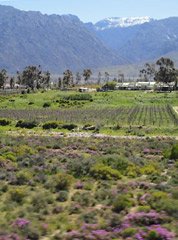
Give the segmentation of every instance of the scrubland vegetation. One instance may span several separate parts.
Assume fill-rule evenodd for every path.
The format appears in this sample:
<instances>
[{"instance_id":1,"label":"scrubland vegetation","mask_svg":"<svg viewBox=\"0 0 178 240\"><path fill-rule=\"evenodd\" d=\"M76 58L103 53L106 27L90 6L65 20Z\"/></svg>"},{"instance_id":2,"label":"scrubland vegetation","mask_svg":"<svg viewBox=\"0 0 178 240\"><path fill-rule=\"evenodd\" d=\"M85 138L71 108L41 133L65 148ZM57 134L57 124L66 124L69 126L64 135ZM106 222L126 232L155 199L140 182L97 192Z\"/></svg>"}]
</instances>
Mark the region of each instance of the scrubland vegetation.
<instances>
[{"instance_id":1,"label":"scrubland vegetation","mask_svg":"<svg viewBox=\"0 0 178 240\"><path fill-rule=\"evenodd\" d=\"M0 169L0 195L1 199L0 208L0 233L1 239L97 239L149 239L162 240L177 239L178 204L177 173L178 143L174 140L161 138L157 139L148 138L144 140L126 140L107 138L92 138L88 139L52 137L13 137L1 136L0 141Z\"/></svg>"}]
</instances>

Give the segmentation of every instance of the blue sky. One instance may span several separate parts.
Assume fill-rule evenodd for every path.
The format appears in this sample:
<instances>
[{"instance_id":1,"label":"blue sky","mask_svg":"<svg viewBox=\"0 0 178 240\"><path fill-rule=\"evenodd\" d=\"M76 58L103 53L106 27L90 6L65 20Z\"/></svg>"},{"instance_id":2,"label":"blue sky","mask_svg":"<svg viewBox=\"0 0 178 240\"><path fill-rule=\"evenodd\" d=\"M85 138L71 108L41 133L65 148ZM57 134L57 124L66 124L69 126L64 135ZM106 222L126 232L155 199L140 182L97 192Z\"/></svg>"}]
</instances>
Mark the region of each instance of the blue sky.
<instances>
[{"instance_id":1,"label":"blue sky","mask_svg":"<svg viewBox=\"0 0 178 240\"><path fill-rule=\"evenodd\" d=\"M59 14L73 14L78 16L82 21L86 22L90 21L95 22L104 18L109 17L119 17L142 16L149 16L158 19L165 18L171 16L178 16L178 0L10 0L4 1L6 0L0 0L0 4L5 5L10 5L20 9L27 10L35 10L50 14L54 13Z\"/></svg>"}]
</instances>

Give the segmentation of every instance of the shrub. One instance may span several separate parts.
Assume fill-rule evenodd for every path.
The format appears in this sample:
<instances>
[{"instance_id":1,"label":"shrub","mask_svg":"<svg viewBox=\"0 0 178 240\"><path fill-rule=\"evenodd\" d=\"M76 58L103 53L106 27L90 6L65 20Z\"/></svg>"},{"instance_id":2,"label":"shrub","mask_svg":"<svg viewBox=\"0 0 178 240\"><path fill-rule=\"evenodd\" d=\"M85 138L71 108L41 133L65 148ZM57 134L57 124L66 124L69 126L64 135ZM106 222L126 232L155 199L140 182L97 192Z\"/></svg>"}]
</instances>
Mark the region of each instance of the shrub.
<instances>
[{"instance_id":1,"label":"shrub","mask_svg":"<svg viewBox=\"0 0 178 240\"><path fill-rule=\"evenodd\" d=\"M147 164L149 165L146 165L140 169L141 173L145 175L154 175L152 174L156 175L160 173L159 172L157 168L158 167L152 164Z\"/></svg>"},{"instance_id":2,"label":"shrub","mask_svg":"<svg viewBox=\"0 0 178 240\"><path fill-rule=\"evenodd\" d=\"M144 206L139 206L138 208L138 212L146 212L147 213L151 211L151 207L146 205Z\"/></svg>"},{"instance_id":3,"label":"shrub","mask_svg":"<svg viewBox=\"0 0 178 240\"><path fill-rule=\"evenodd\" d=\"M19 185L24 185L28 183L31 179L32 177L31 173L28 172L23 170L23 171L18 172L16 175L16 184Z\"/></svg>"},{"instance_id":4,"label":"shrub","mask_svg":"<svg viewBox=\"0 0 178 240\"><path fill-rule=\"evenodd\" d=\"M19 145L18 147L14 147L14 151L17 157L17 161L18 161L19 157L21 162L21 158L20 157L24 156L22 157L32 155L36 153L35 150L30 147L31 146L25 145Z\"/></svg>"},{"instance_id":5,"label":"shrub","mask_svg":"<svg viewBox=\"0 0 178 240\"><path fill-rule=\"evenodd\" d=\"M58 194L57 199L58 201L63 202L67 201L68 199L68 192L66 191L60 191Z\"/></svg>"},{"instance_id":6,"label":"shrub","mask_svg":"<svg viewBox=\"0 0 178 240\"><path fill-rule=\"evenodd\" d=\"M22 229L23 228L24 228L30 224L30 221L24 218L19 218L15 220L12 225Z\"/></svg>"},{"instance_id":7,"label":"shrub","mask_svg":"<svg viewBox=\"0 0 178 240\"><path fill-rule=\"evenodd\" d=\"M119 171L114 169L109 166L107 166L103 164L98 164L94 165L91 169L90 173L92 174L90 175L97 179L108 180L117 179L121 179L121 175Z\"/></svg>"},{"instance_id":8,"label":"shrub","mask_svg":"<svg viewBox=\"0 0 178 240\"><path fill-rule=\"evenodd\" d=\"M72 197L72 201L74 201L81 205L81 206L86 207L93 206L95 203L95 201L90 193L88 192L80 193L82 192L76 192Z\"/></svg>"},{"instance_id":9,"label":"shrub","mask_svg":"<svg viewBox=\"0 0 178 240\"><path fill-rule=\"evenodd\" d=\"M159 225L154 225L148 228L149 231L146 237L147 240L168 240L175 239L175 234L171 232Z\"/></svg>"},{"instance_id":10,"label":"shrub","mask_svg":"<svg viewBox=\"0 0 178 240\"><path fill-rule=\"evenodd\" d=\"M70 187L73 180L73 177L70 175L63 173L59 173L56 175L55 176L53 180L55 189L55 191L68 190Z\"/></svg>"},{"instance_id":11,"label":"shrub","mask_svg":"<svg viewBox=\"0 0 178 240\"><path fill-rule=\"evenodd\" d=\"M51 106L52 105L48 102L46 102L43 104L43 108L47 108Z\"/></svg>"},{"instance_id":12,"label":"shrub","mask_svg":"<svg viewBox=\"0 0 178 240\"><path fill-rule=\"evenodd\" d=\"M151 182L159 184L163 183L161 182L165 182L169 179L168 178L166 175L160 176L160 174L156 173L158 174L153 174L149 176L149 178L151 181Z\"/></svg>"},{"instance_id":13,"label":"shrub","mask_svg":"<svg viewBox=\"0 0 178 240\"><path fill-rule=\"evenodd\" d=\"M53 198L51 194L47 192L43 191L39 190L41 191L39 191L33 195L32 194L31 200L31 204L33 208L33 211L38 212L45 210L49 209L48 208L48 204L52 204L54 199Z\"/></svg>"},{"instance_id":14,"label":"shrub","mask_svg":"<svg viewBox=\"0 0 178 240\"><path fill-rule=\"evenodd\" d=\"M16 127L24 128L31 129L38 126L38 123L35 121L27 121L19 120L16 125Z\"/></svg>"},{"instance_id":15,"label":"shrub","mask_svg":"<svg viewBox=\"0 0 178 240\"><path fill-rule=\"evenodd\" d=\"M91 211L89 212L83 213L80 217L82 221L86 222L84 223L92 224L96 224L97 222L97 215L96 211Z\"/></svg>"},{"instance_id":16,"label":"shrub","mask_svg":"<svg viewBox=\"0 0 178 240\"><path fill-rule=\"evenodd\" d=\"M73 124L64 124L59 127L61 128L69 130L69 131L74 129L77 128L77 125Z\"/></svg>"},{"instance_id":17,"label":"shrub","mask_svg":"<svg viewBox=\"0 0 178 240\"><path fill-rule=\"evenodd\" d=\"M80 101L92 101L92 96L89 94L73 94L75 95L64 96L63 99L65 100Z\"/></svg>"},{"instance_id":18,"label":"shrub","mask_svg":"<svg viewBox=\"0 0 178 240\"><path fill-rule=\"evenodd\" d=\"M10 120L6 119L0 119L0 126L6 126L10 124L12 122Z\"/></svg>"},{"instance_id":19,"label":"shrub","mask_svg":"<svg viewBox=\"0 0 178 240\"><path fill-rule=\"evenodd\" d=\"M110 90L114 90L116 86L117 82L113 81L111 82L109 82L105 84L102 88L105 89Z\"/></svg>"},{"instance_id":20,"label":"shrub","mask_svg":"<svg viewBox=\"0 0 178 240\"><path fill-rule=\"evenodd\" d=\"M137 230L138 229L132 228L126 228L128 229L124 229L121 233L121 235L125 238L131 237L136 234Z\"/></svg>"},{"instance_id":21,"label":"shrub","mask_svg":"<svg viewBox=\"0 0 178 240\"><path fill-rule=\"evenodd\" d=\"M127 168L126 175L131 178L135 178L139 176L140 174L140 168L134 164L130 164Z\"/></svg>"},{"instance_id":22,"label":"shrub","mask_svg":"<svg viewBox=\"0 0 178 240\"><path fill-rule=\"evenodd\" d=\"M29 227L27 233L26 232L27 238L25 239L35 240L39 240L40 239L40 235L38 230L37 229L33 227Z\"/></svg>"},{"instance_id":23,"label":"shrub","mask_svg":"<svg viewBox=\"0 0 178 240\"><path fill-rule=\"evenodd\" d=\"M128 223L132 223L140 226L150 226L156 224L160 224L166 221L165 215L163 215L154 211L151 211L147 213L143 212L141 212L131 213L127 215L126 220Z\"/></svg>"},{"instance_id":24,"label":"shrub","mask_svg":"<svg viewBox=\"0 0 178 240\"><path fill-rule=\"evenodd\" d=\"M133 205L133 203L127 195L121 195L117 197L113 204L113 211L118 213L122 211L123 210L125 210L129 208Z\"/></svg>"},{"instance_id":25,"label":"shrub","mask_svg":"<svg viewBox=\"0 0 178 240\"><path fill-rule=\"evenodd\" d=\"M87 159L83 158L79 160L78 159L74 159L68 163L67 168L71 174L75 177L85 177L89 175L90 174L90 170L93 165L94 165L95 161L91 159Z\"/></svg>"},{"instance_id":26,"label":"shrub","mask_svg":"<svg viewBox=\"0 0 178 240\"><path fill-rule=\"evenodd\" d=\"M177 186L178 184L178 176L177 172L173 172L171 178L169 182L172 184L170 185L174 185Z\"/></svg>"},{"instance_id":27,"label":"shrub","mask_svg":"<svg viewBox=\"0 0 178 240\"><path fill-rule=\"evenodd\" d=\"M69 213L70 214L79 214L82 210L81 205L77 203L73 203L71 204L70 205L68 209Z\"/></svg>"},{"instance_id":28,"label":"shrub","mask_svg":"<svg viewBox=\"0 0 178 240\"><path fill-rule=\"evenodd\" d=\"M33 102L29 102L28 105L33 105L35 103Z\"/></svg>"},{"instance_id":29,"label":"shrub","mask_svg":"<svg viewBox=\"0 0 178 240\"><path fill-rule=\"evenodd\" d=\"M23 200L26 195L26 191L22 188L13 188L15 189L11 189L9 192L10 198L10 200L14 201L18 203L22 203Z\"/></svg>"},{"instance_id":30,"label":"shrub","mask_svg":"<svg viewBox=\"0 0 178 240\"><path fill-rule=\"evenodd\" d=\"M100 203L104 201L105 201L105 204L110 204L113 200L113 196L111 191L110 191L106 188L100 188L102 189L98 189L95 194L95 199Z\"/></svg>"},{"instance_id":31,"label":"shrub","mask_svg":"<svg viewBox=\"0 0 178 240\"><path fill-rule=\"evenodd\" d=\"M166 199L162 200L160 206L161 204L161 210L163 210L169 214L171 216L176 217L174 218L178 219L178 200L176 199L169 199L165 200Z\"/></svg>"},{"instance_id":32,"label":"shrub","mask_svg":"<svg viewBox=\"0 0 178 240\"><path fill-rule=\"evenodd\" d=\"M47 122L43 124L42 128L45 129L56 129L58 127L58 123L56 122Z\"/></svg>"},{"instance_id":33,"label":"shrub","mask_svg":"<svg viewBox=\"0 0 178 240\"><path fill-rule=\"evenodd\" d=\"M106 165L110 166L115 169L116 169L123 174L125 173L129 165L129 161L126 159L118 157L118 155L114 154L107 156L102 158L102 161L104 165Z\"/></svg>"},{"instance_id":34,"label":"shrub","mask_svg":"<svg viewBox=\"0 0 178 240\"><path fill-rule=\"evenodd\" d=\"M116 213L111 213L113 214L109 214L107 217L107 222L110 227L114 228L121 225L122 219L121 221L121 216L120 215Z\"/></svg>"},{"instance_id":35,"label":"shrub","mask_svg":"<svg viewBox=\"0 0 178 240\"><path fill-rule=\"evenodd\" d=\"M178 145L174 145L171 150L170 159L178 159Z\"/></svg>"},{"instance_id":36,"label":"shrub","mask_svg":"<svg viewBox=\"0 0 178 240\"><path fill-rule=\"evenodd\" d=\"M164 192L158 191L154 192L153 192L150 197L150 199L148 199L148 201L151 207L157 210L158 211L160 211L162 209L163 205L162 205L164 200L167 201L168 199L168 194Z\"/></svg>"},{"instance_id":37,"label":"shrub","mask_svg":"<svg viewBox=\"0 0 178 240\"><path fill-rule=\"evenodd\" d=\"M160 238L158 234L155 230L151 230L148 234L147 236L147 240L159 240Z\"/></svg>"},{"instance_id":38,"label":"shrub","mask_svg":"<svg viewBox=\"0 0 178 240\"><path fill-rule=\"evenodd\" d=\"M172 192L172 196L173 198L178 200L178 187L176 190L175 188Z\"/></svg>"},{"instance_id":39,"label":"shrub","mask_svg":"<svg viewBox=\"0 0 178 240\"><path fill-rule=\"evenodd\" d=\"M11 160L13 162L17 161L16 160L15 154L12 152L5 152L7 153L3 154L3 158L4 156L7 160Z\"/></svg>"}]
</instances>

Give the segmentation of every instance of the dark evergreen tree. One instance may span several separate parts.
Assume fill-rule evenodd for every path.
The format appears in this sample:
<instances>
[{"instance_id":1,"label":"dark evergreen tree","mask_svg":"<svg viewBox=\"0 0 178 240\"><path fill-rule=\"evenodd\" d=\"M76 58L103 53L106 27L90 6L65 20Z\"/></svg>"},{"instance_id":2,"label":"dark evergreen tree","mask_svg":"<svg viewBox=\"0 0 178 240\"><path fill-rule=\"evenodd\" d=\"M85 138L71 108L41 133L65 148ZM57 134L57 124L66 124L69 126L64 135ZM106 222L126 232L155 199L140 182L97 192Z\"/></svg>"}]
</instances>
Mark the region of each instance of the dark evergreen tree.
<instances>
[{"instance_id":1,"label":"dark evergreen tree","mask_svg":"<svg viewBox=\"0 0 178 240\"><path fill-rule=\"evenodd\" d=\"M10 80L10 87L12 90L15 86L15 81L14 77L11 77Z\"/></svg>"},{"instance_id":2,"label":"dark evergreen tree","mask_svg":"<svg viewBox=\"0 0 178 240\"><path fill-rule=\"evenodd\" d=\"M4 86L6 82L7 78L8 80L7 71L4 69L3 68L0 72L0 88L4 88Z\"/></svg>"}]
</instances>

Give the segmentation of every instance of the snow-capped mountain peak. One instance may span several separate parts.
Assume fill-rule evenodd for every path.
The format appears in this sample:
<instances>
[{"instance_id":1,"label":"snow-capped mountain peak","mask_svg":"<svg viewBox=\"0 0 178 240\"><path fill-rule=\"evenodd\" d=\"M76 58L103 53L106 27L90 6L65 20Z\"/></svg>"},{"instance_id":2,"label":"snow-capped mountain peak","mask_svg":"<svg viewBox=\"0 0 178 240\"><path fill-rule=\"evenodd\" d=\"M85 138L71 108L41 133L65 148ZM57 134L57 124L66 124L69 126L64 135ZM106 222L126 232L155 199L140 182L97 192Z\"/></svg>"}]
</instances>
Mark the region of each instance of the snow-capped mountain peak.
<instances>
[{"instance_id":1,"label":"snow-capped mountain peak","mask_svg":"<svg viewBox=\"0 0 178 240\"><path fill-rule=\"evenodd\" d=\"M117 17L112 17L104 19L96 23L95 26L97 30L103 30L111 28L124 27L128 27L136 25L138 25L152 21L153 19L147 16L143 17L127 17L123 18Z\"/></svg>"}]
</instances>

